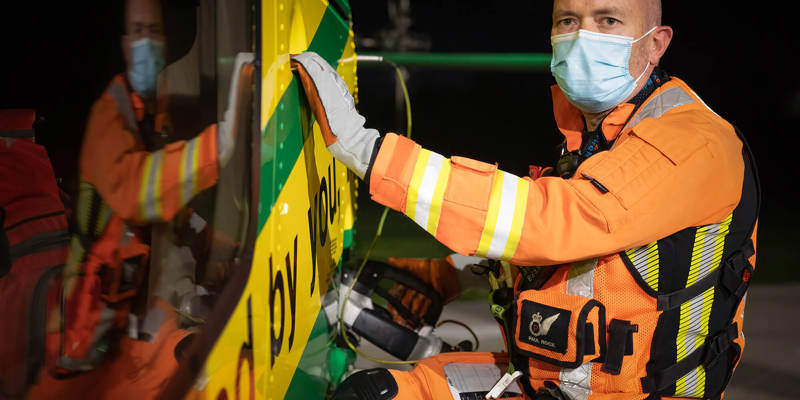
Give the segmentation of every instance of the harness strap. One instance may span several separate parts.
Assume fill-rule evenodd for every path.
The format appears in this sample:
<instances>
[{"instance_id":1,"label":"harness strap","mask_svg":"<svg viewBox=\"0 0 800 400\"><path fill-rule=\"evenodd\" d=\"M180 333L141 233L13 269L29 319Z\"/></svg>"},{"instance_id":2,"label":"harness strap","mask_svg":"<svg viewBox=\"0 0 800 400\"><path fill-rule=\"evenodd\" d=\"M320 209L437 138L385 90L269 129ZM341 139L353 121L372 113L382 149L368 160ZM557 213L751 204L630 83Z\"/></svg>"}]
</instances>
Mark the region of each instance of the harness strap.
<instances>
[{"instance_id":1,"label":"harness strap","mask_svg":"<svg viewBox=\"0 0 800 400\"><path fill-rule=\"evenodd\" d=\"M707 339L705 344L690 354L682 360L662 370L641 378L642 389L644 393L653 393L662 391L668 388L679 379L700 365L707 369L714 367L719 360L720 356L727 351L734 339L738 338L738 327L736 323L733 323L724 330L716 335Z\"/></svg>"},{"instance_id":2,"label":"harness strap","mask_svg":"<svg viewBox=\"0 0 800 400\"><path fill-rule=\"evenodd\" d=\"M749 263L749 259L755 252L752 240L748 239L744 246L739 250L730 255L722 265L694 284L684 289L657 296L658 310L664 311L674 309L680 307L684 303L694 298L719 283L738 299L742 298L748 286L750 277L753 271L753 266Z\"/></svg>"}]
</instances>

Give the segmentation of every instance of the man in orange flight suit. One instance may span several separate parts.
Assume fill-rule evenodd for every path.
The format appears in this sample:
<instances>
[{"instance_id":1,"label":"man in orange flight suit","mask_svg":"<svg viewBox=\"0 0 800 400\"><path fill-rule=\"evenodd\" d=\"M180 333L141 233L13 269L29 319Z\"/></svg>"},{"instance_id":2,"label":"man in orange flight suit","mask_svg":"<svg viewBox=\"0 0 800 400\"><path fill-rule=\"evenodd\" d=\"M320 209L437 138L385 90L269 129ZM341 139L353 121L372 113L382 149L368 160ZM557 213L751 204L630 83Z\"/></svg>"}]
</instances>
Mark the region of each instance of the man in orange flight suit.
<instances>
[{"instance_id":1,"label":"man in orange flight suit","mask_svg":"<svg viewBox=\"0 0 800 400\"><path fill-rule=\"evenodd\" d=\"M144 233L147 224L183 218L184 206L198 193L216 184L219 170L227 163L233 153L234 142L229 107L223 121L208 127L192 139L163 144L168 128L164 93L159 92L159 75L165 66L163 25L160 4L158 0L127 0L125 11L125 30L121 42L127 72L114 77L106 90L91 108L80 158L80 186L75 214L77 232L72 238L69 258L63 270L63 307L57 301L48 314L47 360L29 394L29 398L155 398L177 367L175 346L190 333L180 329L167 299L155 299L137 328L133 312L137 291L148 286L144 280L150 249ZM138 328L138 335L115 335ZM144 329L151 317L150 330Z\"/></svg>"},{"instance_id":2,"label":"man in orange flight suit","mask_svg":"<svg viewBox=\"0 0 800 400\"><path fill-rule=\"evenodd\" d=\"M334 399L415 399L516 397L554 399L720 398L745 347L741 329L745 294L755 262L755 239L760 191L750 152L735 127L711 110L687 84L657 67L672 38L672 28L661 25L661 0L555 0L553 13L551 70L557 83L552 89L555 119L564 138L564 156L550 173L521 178L486 163L461 157L448 158L423 148L404 136L367 129L341 79L323 59L310 52L292 57L331 154L368 182L372 199L407 215L459 254L511 261L518 271L503 317L508 354L448 353L422 360L412 371L366 370L350 376L337 390Z\"/></svg>"}]
</instances>

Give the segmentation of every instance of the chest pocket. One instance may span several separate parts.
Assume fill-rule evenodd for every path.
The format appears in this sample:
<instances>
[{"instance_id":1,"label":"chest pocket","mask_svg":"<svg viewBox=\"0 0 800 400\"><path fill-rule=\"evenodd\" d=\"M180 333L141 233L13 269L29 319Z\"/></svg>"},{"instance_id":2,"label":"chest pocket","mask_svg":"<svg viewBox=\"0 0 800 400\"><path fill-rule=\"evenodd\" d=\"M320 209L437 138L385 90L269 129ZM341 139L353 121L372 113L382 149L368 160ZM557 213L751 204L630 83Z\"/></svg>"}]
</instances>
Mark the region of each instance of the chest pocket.
<instances>
[{"instance_id":1,"label":"chest pocket","mask_svg":"<svg viewBox=\"0 0 800 400\"><path fill-rule=\"evenodd\" d=\"M688 131L683 127L661 120L645 119L622 137L612 150L595 155L582 164L576 176L590 177L598 182L617 198L623 208L629 210L634 207L660 183L673 175L674 168L687 160L698 151L706 147L708 142L701 130L695 130L697 124L691 124L693 131Z\"/></svg>"}]
</instances>

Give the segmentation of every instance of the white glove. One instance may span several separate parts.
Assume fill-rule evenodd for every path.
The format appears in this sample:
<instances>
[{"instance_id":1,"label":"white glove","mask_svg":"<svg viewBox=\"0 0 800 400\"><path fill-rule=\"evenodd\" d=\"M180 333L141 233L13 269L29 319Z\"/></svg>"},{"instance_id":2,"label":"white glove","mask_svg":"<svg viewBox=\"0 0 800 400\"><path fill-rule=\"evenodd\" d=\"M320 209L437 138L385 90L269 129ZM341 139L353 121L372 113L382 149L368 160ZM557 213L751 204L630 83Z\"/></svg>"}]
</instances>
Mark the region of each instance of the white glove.
<instances>
[{"instance_id":1,"label":"white glove","mask_svg":"<svg viewBox=\"0 0 800 400\"><path fill-rule=\"evenodd\" d=\"M329 150L336 159L341 162L363 179L369 166L376 140L380 137L377 130L364 128L365 118L356 112L354 100L350 94L344 81L326 61L314 52L306 52L298 55L292 56L291 63L296 69L314 115L318 122Z\"/></svg>"},{"instance_id":2,"label":"white glove","mask_svg":"<svg viewBox=\"0 0 800 400\"><path fill-rule=\"evenodd\" d=\"M255 58L254 53L238 53L236 57L230 84L227 106L222 119L217 126L217 149L218 153L217 157L219 168L225 167L234 153L235 145L235 115L238 105L236 101L238 97L237 88L238 90L240 71L245 63L252 63Z\"/></svg>"}]
</instances>

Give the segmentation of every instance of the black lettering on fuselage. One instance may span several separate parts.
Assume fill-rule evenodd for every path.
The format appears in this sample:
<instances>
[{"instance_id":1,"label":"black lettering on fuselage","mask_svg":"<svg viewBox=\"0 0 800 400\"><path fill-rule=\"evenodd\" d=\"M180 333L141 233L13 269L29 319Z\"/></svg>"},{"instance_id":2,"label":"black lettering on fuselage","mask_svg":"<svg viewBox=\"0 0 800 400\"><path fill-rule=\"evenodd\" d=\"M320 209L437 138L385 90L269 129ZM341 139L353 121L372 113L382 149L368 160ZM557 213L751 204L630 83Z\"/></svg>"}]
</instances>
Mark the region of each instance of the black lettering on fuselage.
<instances>
[{"instance_id":1,"label":"black lettering on fuselage","mask_svg":"<svg viewBox=\"0 0 800 400\"><path fill-rule=\"evenodd\" d=\"M312 202L307 213L308 221L309 237L311 252L311 271L312 275L309 293L311 296L314 292L316 281L316 276L318 272L318 264L317 260L318 248L324 248L328 241L328 237L330 232L330 228L339 216L341 201L341 195L340 190L337 186L336 167L335 162L333 165L328 167L328 176L322 178L320 184L318 192L313 195Z\"/></svg>"},{"instance_id":2,"label":"black lettering on fuselage","mask_svg":"<svg viewBox=\"0 0 800 400\"><path fill-rule=\"evenodd\" d=\"M290 330L288 336L288 351L292 350L295 331L297 297L297 242L298 238L296 234L293 243L293 249L285 254L285 268L286 285L284 285L284 271L279 270L273 274L273 259L271 254L268 261L270 278L269 282L270 332L271 366L274 365L275 359L282 351L286 320L285 298L288 293L289 299L289 322ZM275 328L276 317L275 312L276 297L280 292L280 326L279 331L276 335Z\"/></svg>"},{"instance_id":3,"label":"black lettering on fuselage","mask_svg":"<svg viewBox=\"0 0 800 400\"><path fill-rule=\"evenodd\" d=\"M287 349L291 351L295 336L297 304L298 262L298 235L295 235L292 248L283 256L284 260L285 270L275 270L273 263L273 257L271 253L268 260L269 276L269 293L268 291L270 326L270 366L274 366L276 358L283 350L283 340L287 325L289 327ZM340 191L336 186L336 170L335 165L328 168L328 176L321 179L319 190L312 198L312 203L307 212L311 257L311 280L309 296L313 295L316 285L318 270L318 249L323 248L329 240L332 225L339 216L341 205ZM278 317L275 307L280 300L280 316ZM289 305L288 312L286 308L287 296ZM276 321L280 322L276 328Z\"/></svg>"},{"instance_id":4,"label":"black lettering on fuselage","mask_svg":"<svg viewBox=\"0 0 800 400\"><path fill-rule=\"evenodd\" d=\"M285 257L285 262L287 274L287 284L289 291L291 315L291 326L288 345L290 350L292 349L295 331L297 288L297 242L298 238L296 234L294 239L293 252L293 264L288 251Z\"/></svg>"},{"instance_id":5,"label":"black lettering on fuselage","mask_svg":"<svg viewBox=\"0 0 800 400\"><path fill-rule=\"evenodd\" d=\"M277 271L277 273L273 274L273 266L272 255L270 255L268 263L269 267L269 300L270 330L270 334L271 366L274 366L275 358L281 351L285 324L283 322L285 319L285 294L283 280L283 276L281 271ZM275 309L276 295L280 292L280 330L276 337L275 330Z\"/></svg>"}]
</instances>

